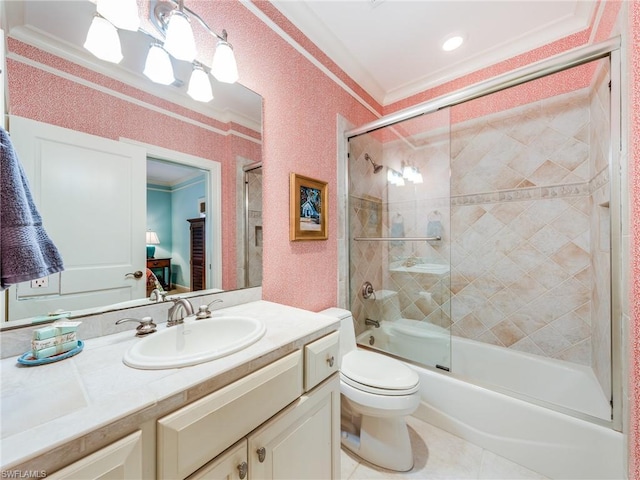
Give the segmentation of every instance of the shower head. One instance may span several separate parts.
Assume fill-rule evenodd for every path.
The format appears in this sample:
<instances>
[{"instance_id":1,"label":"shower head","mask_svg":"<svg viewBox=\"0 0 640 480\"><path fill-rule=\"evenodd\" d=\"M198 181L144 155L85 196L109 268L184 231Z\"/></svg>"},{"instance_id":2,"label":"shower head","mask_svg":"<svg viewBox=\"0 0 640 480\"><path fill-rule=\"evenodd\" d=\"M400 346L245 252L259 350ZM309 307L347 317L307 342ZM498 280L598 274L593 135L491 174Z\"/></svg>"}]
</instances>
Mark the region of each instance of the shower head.
<instances>
[{"instance_id":1,"label":"shower head","mask_svg":"<svg viewBox=\"0 0 640 480\"><path fill-rule=\"evenodd\" d=\"M372 164L374 174L376 174L380 172L382 170L383 166L375 163L371 158L368 153L365 153L364 158Z\"/></svg>"}]
</instances>

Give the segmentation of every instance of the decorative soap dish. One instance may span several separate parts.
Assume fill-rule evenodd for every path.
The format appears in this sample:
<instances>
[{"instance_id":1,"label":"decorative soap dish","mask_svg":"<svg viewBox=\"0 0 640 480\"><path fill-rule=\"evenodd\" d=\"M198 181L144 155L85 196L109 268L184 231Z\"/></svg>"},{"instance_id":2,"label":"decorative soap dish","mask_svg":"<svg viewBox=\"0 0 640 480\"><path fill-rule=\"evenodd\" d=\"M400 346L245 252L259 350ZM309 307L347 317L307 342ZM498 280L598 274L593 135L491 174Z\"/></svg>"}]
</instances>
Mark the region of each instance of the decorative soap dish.
<instances>
[{"instance_id":1,"label":"decorative soap dish","mask_svg":"<svg viewBox=\"0 0 640 480\"><path fill-rule=\"evenodd\" d=\"M73 356L79 353L83 350L84 344L83 340L77 340L77 347L69 351L60 354L45 358L40 359L36 359L32 356L32 352L28 351L18 358L18 363L28 366L37 366L57 362Z\"/></svg>"}]
</instances>

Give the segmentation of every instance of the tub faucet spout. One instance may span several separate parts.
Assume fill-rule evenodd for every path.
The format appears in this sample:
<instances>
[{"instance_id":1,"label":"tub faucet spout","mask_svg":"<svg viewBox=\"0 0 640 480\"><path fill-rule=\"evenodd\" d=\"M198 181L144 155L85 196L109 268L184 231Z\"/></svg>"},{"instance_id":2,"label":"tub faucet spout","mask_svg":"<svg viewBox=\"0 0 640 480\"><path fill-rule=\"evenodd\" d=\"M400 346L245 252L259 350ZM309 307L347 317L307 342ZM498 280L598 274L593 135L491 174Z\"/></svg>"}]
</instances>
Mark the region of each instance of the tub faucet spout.
<instances>
[{"instance_id":1,"label":"tub faucet spout","mask_svg":"<svg viewBox=\"0 0 640 480\"><path fill-rule=\"evenodd\" d=\"M369 318L365 318L365 325L372 326L373 326L376 328L380 328L380 323L378 320L374 320Z\"/></svg>"}]
</instances>

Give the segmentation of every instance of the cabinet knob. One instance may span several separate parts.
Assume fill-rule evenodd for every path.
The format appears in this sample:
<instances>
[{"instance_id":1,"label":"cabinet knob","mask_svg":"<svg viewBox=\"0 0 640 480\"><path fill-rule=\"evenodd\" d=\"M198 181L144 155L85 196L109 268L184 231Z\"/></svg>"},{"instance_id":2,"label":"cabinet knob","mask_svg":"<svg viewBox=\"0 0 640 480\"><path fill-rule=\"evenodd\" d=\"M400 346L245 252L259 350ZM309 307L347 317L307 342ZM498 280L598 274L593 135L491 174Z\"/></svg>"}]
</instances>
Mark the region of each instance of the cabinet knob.
<instances>
[{"instance_id":1,"label":"cabinet knob","mask_svg":"<svg viewBox=\"0 0 640 480\"><path fill-rule=\"evenodd\" d=\"M266 450L264 447L260 447L262 448L257 449L256 453L258 454L258 459L260 463L264 462L266 455Z\"/></svg>"},{"instance_id":2,"label":"cabinet knob","mask_svg":"<svg viewBox=\"0 0 640 480\"><path fill-rule=\"evenodd\" d=\"M248 467L247 462L242 462L241 464L237 466L237 468L239 472L239 477L241 480L245 478L247 475Z\"/></svg>"},{"instance_id":3,"label":"cabinet knob","mask_svg":"<svg viewBox=\"0 0 640 480\"><path fill-rule=\"evenodd\" d=\"M332 356L326 360L329 366L329 367L333 367L335 361L334 356Z\"/></svg>"}]
</instances>

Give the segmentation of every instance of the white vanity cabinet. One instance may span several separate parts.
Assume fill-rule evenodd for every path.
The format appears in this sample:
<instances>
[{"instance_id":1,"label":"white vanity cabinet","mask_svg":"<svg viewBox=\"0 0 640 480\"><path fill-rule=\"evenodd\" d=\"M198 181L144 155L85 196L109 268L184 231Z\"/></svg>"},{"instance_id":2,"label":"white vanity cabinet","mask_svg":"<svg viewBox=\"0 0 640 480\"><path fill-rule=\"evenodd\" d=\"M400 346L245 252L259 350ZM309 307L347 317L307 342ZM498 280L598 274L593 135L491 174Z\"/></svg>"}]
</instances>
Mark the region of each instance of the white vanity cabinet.
<instances>
[{"instance_id":1,"label":"white vanity cabinet","mask_svg":"<svg viewBox=\"0 0 640 480\"><path fill-rule=\"evenodd\" d=\"M157 429L157 478L168 479L297 479L324 479L339 478L339 422L340 410L339 383L336 360L338 336L336 331L306 346L304 351L298 350L229 385L158 420Z\"/></svg>"},{"instance_id":2,"label":"white vanity cabinet","mask_svg":"<svg viewBox=\"0 0 640 480\"><path fill-rule=\"evenodd\" d=\"M339 378L337 374L307 394L248 436L248 464L250 480L302 480L339 479L340 407Z\"/></svg>"},{"instance_id":3,"label":"white vanity cabinet","mask_svg":"<svg viewBox=\"0 0 640 480\"><path fill-rule=\"evenodd\" d=\"M46 477L58 480L97 479L110 479L137 480L143 478L142 441L142 431L137 431L124 438L111 444L76 462Z\"/></svg>"},{"instance_id":4,"label":"white vanity cabinet","mask_svg":"<svg viewBox=\"0 0 640 480\"><path fill-rule=\"evenodd\" d=\"M334 376L308 394L304 395L277 415L190 476L186 480L271 480L298 480L339 479L339 423L340 405L338 375Z\"/></svg>"}]
</instances>

